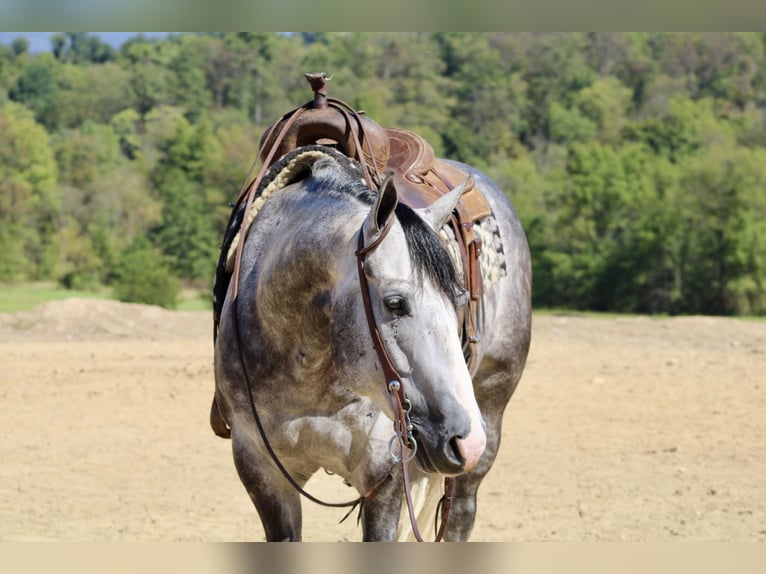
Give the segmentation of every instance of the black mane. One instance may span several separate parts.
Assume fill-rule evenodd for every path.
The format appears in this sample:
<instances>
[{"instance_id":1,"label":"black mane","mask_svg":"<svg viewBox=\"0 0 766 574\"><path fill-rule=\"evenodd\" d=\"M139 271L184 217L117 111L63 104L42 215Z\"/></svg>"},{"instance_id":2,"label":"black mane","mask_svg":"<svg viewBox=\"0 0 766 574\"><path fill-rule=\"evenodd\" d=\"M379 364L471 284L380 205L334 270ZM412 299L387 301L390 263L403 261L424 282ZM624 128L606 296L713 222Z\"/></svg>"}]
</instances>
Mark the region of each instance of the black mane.
<instances>
[{"instance_id":1,"label":"black mane","mask_svg":"<svg viewBox=\"0 0 766 574\"><path fill-rule=\"evenodd\" d=\"M458 307L458 298L463 293L464 289L457 275L452 259L444 245L434 230L417 215L411 208L399 202L396 209L396 216L403 229L408 247L409 254L419 272L428 277L432 283L443 291L457 310Z\"/></svg>"}]
</instances>

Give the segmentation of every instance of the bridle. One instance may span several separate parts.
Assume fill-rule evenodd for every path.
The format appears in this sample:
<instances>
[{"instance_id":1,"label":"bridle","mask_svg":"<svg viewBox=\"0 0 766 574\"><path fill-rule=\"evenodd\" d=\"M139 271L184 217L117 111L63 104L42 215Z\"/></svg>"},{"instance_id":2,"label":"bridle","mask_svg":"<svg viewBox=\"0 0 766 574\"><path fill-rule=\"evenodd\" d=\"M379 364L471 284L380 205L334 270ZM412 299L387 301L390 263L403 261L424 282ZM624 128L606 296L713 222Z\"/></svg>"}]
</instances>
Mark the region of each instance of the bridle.
<instances>
[{"instance_id":1,"label":"bridle","mask_svg":"<svg viewBox=\"0 0 766 574\"><path fill-rule=\"evenodd\" d=\"M393 225L394 217L390 217L383 228L369 245L364 246L364 225L359 229L356 255L359 280L368 327L387 382L387 389L391 397L394 416L394 428L395 434L389 444L389 450L395 463L401 463L405 494L410 520L415 538L419 541L423 541L417 525L411 493L408 464L416 454L418 446L412 432L413 428L408 415L412 405L407 398L401 377L392 362L386 350L376 323L369 293L369 285L365 271L365 256L377 248L388 234ZM441 511L441 523L436 533L436 542L442 539L451 505L451 492L454 479L450 477L445 477L445 494L440 501L438 507ZM400 454L396 455L392 450L394 441L398 441ZM410 454L404 454L408 449Z\"/></svg>"},{"instance_id":2,"label":"bridle","mask_svg":"<svg viewBox=\"0 0 766 574\"><path fill-rule=\"evenodd\" d=\"M394 416L394 435L389 444L389 449L394 465L401 463L405 495L414 536L419 543L423 541L417 525L411 493L408 465L416 453L417 443L412 433L413 428L409 418L410 402L407 398L401 377L392 363L386 350L376 324L369 293L369 286L364 270L365 256L378 247L391 229L395 217L390 217L384 227L370 244L365 247L363 227L359 229L356 255L360 286L368 325L374 345L383 369L388 391L391 397ZM237 246L232 275L230 313L235 343L242 372L247 388L250 407L259 434L270 457L287 481L303 496L315 503L329 507L352 507L343 519L349 516L357 506L363 505L365 500L373 495L391 475L390 471L369 491L355 500L343 502L326 502L310 494L292 477L275 452L265 431L255 402L251 379L247 371L237 318L238 294L238 284L245 237L241 237ZM244 214L249 213L259 185L283 137L293 122L312 106L310 102L294 111L280 131L265 160L264 165L253 182L248 186L243 185L235 210L244 203ZM435 541L442 541L452 501L451 494L455 478L445 477L444 494L437 505L437 521ZM372 149L368 148L373 164L370 170L363 156L358 132L352 129L352 135L357 145L356 150L369 188L373 187L370 171L379 174ZM344 102L327 97L323 100L340 111L351 126L353 117L358 131L364 131L356 112ZM399 442L399 455L393 451L394 442ZM320 89L315 100L324 95Z\"/></svg>"}]
</instances>

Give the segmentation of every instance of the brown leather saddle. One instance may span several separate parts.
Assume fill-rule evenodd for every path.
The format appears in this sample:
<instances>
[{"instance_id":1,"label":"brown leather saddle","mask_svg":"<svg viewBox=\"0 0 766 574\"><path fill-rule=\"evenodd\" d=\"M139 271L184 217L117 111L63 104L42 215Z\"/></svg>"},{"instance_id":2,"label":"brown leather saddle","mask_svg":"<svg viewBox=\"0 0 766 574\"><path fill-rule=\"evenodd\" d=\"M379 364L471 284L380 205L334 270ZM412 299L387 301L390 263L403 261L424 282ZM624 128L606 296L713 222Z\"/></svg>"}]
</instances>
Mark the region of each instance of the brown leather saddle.
<instances>
[{"instance_id":1,"label":"brown leather saddle","mask_svg":"<svg viewBox=\"0 0 766 574\"><path fill-rule=\"evenodd\" d=\"M446 161L436 158L432 147L424 138L408 130L382 127L362 112L355 110L340 100L327 97L326 83L331 77L323 73L305 75L314 93L314 99L282 117L265 131L260 142L261 174L286 154L300 147L317 144L335 148L361 165L369 187L376 190L386 176L392 175L402 203L412 208L424 208L468 179L469 175ZM478 361L478 346L481 340L483 287L479 258L482 246L480 237L474 232L474 225L493 213L480 188L471 183L456 207L450 222L460 250L464 286L470 294L469 303L458 312L464 351L469 370L473 375ZM217 435L227 437L228 430L219 413L214 399L211 411L211 424ZM237 205L241 205L260 179L256 179L247 190L243 190Z\"/></svg>"}]
</instances>

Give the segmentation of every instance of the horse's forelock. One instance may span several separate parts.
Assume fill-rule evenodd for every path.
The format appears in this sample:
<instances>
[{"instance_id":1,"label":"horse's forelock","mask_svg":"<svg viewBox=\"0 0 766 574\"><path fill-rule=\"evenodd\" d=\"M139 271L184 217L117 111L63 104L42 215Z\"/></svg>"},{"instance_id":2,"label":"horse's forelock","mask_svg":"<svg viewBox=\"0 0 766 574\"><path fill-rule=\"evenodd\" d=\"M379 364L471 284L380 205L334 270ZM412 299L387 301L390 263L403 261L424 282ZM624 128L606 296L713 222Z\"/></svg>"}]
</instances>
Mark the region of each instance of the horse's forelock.
<instances>
[{"instance_id":1,"label":"horse's forelock","mask_svg":"<svg viewBox=\"0 0 766 574\"><path fill-rule=\"evenodd\" d=\"M410 208L400 202L396 209L396 216L404 232L410 256L416 269L430 279L431 282L447 296L456 309L458 305L458 299L464 289L459 279L451 258L435 231Z\"/></svg>"}]
</instances>

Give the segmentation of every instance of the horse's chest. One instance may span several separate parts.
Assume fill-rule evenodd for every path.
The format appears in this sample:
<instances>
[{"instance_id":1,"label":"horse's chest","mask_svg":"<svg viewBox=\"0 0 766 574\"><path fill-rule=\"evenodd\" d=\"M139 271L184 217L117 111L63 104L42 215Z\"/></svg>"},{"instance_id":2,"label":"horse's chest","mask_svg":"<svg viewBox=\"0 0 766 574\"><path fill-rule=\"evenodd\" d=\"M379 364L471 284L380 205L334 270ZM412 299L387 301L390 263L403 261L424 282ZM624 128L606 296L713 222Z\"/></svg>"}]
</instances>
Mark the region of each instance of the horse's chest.
<instances>
[{"instance_id":1,"label":"horse's chest","mask_svg":"<svg viewBox=\"0 0 766 574\"><path fill-rule=\"evenodd\" d=\"M315 465L346 477L350 476L360 467L376 461L386 462L387 430L391 430L391 422L369 403L363 400L360 404L351 405L331 414L320 414L306 413L285 421L280 426L280 447L293 456L312 461Z\"/></svg>"}]
</instances>

